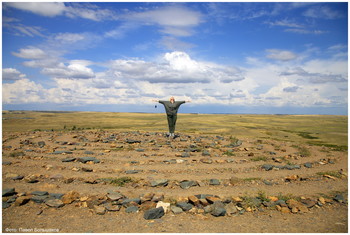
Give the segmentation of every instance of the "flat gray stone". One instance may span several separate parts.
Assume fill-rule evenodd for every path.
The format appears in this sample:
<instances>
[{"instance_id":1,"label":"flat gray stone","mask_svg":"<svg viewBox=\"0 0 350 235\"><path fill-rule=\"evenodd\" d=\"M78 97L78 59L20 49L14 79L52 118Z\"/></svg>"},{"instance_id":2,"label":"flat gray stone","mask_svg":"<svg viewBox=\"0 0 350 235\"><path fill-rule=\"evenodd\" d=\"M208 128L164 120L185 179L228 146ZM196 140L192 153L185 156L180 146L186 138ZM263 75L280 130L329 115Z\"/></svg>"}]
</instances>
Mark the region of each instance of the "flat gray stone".
<instances>
[{"instance_id":1,"label":"flat gray stone","mask_svg":"<svg viewBox=\"0 0 350 235\"><path fill-rule=\"evenodd\" d=\"M164 216L165 213L163 207L157 207L159 208L154 208L147 210L144 214L144 219L148 220L157 219L158 219Z\"/></svg>"},{"instance_id":2,"label":"flat gray stone","mask_svg":"<svg viewBox=\"0 0 350 235\"><path fill-rule=\"evenodd\" d=\"M168 180L166 179L161 179L157 180L151 181L151 186L154 187L160 186L164 186L168 185Z\"/></svg>"},{"instance_id":3,"label":"flat gray stone","mask_svg":"<svg viewBox=\"0 0 350 235\"><path fill-rule=\"evenodd\" d=\"M179 207L175 206L171 206L170 208L173 213L175 214L179 214L183 212L183 210Z\"/></svg>"},{"instance_id":4,"label":"flat gray stone","mask_svg":"<svg viewBox=\"0 0 350 235\"><path fill-rule=\"evenodd\" d=\"M220 185L220 181L217 179L210 179L209 181L209 185Z\"/></svg>"},{"instance_id":5,"label":"flat gray stone","mask_svg":"<svg viewBox=\"0 0 350 235\"><path fill-rule=\"evenodd\" d=\"M32 195L41 196L48 195L50 194L46 191L35 191L31 192Z\"/></svg>"},{"instance_id":6,"label":"flat gray stone","mask_svg":"<svg viewBox=\"0 0 350 235\"><path fill-rule=\"evenodd\" d=\"M6 188L2 190L2 197L12 196L12 195L16 194L15 189L16 188Z\"/></svg>"},{"instance_id":7,"label":"flat gray stone","mask_svg":"<svg viewBox=\"0 0 350 235\"><path fill-rule=\"evenodd\" d=\"M84 163L88 163L86 162L93 161L95 163L100 163L100 160L99 160L94 157L82 157L77 159L79 160L77 161Z\"/></svg>"},{"instance_id":8,"label":"flat gray stone","mask_svg":"<svg viewBox=\"0 0 350 235\"><path fill-rule=\"evenodd\" d=\"M63 161L61 162L72 162L76 160L77 159L73 157L69 157L61 160Z\"/></svg>"},{"instance_id":9,"label":"flat gray stone","mask_svg":"<svg viewBox=\"0 0 350 235\"><path fill-rule=\"evenodd\" d=\"M184 211L188 211L193 208L192 204L185 202L177 202L176 206L179 207Z\"/></svg>"},{"instance_id":10,"label":"flat gray stone","mask_svg":"<svg viewBox=\"0 0 350 235\"><path fill-rule=\"evenodd\" d=\"M138 212L139 208L136 206L129 206L131 207L127 207L125 210L125 212L130 213L134 213Z\"/></svg>"},{"instance_id":11,"label":"flat gray stone","mask_svg":"<svg viewBox=\"0 0 350 235\"><path fill-rule=\"evenodd\" d=\"M190 181L187 180L180 182L180 187L183 189L187 189L193 186L195 186L198 184L194 181Z\"/></svg>"},{"instance_id":12,"label":"flat gray stone","mask_svg":"<svg viewBox=\"0 0 350 235\"><path fill-rule=\"evenodd\" d=\"M64 204L61 200L57 199L50 199L46 201L45 204L51 207L59 208L64 206Z\"/></svg>"}]
</instances>

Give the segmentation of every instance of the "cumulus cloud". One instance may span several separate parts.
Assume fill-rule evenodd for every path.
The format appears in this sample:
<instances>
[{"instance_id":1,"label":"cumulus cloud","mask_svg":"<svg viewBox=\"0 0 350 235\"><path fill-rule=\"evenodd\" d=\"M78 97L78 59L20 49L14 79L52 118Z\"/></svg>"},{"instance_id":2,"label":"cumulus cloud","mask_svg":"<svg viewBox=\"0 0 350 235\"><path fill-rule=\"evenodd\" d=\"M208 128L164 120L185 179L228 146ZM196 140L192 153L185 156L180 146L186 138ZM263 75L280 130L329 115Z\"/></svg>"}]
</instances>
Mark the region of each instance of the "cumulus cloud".
<instances>
[{"instance_id":1,"label":"cumulus cloud","mask_svg":"<svg viewBox=\"0 0 350 235\"><path fill-rule=\"evenodd\" d=\"M211 81L218 80L227 83L234 81L239 81L245 79L241 71L234 67L218 65L218 64L194 60L185 52L176 51L174 52L164 54L163 58L161 63L151 62L140 60L115 60L110 62L109 66L111 71L113 71L115 77L120 78L147 81L153 83L208 83Z\"/></svg>"},{"instance_id":2,"label":"cumulus cloud","mask_svg":"<svg viewBox=\"0 0 350 235\"><path fill-rule=\"evenodd\" d=\"M11 104L29 103L34 102L42 102L42 100L46 98L44 92L45 90L41 85L29 80L30 79L19 79L21 80L16 80L13 84L9 83L3 84L2 88L2 98L4 103Z\"/></svg>"},{"instance_id":3,"label":"cumulus cloud","mask_svg":"<svg viewBox=\"0 0 350 235\"><path fill-rule=\"evenodd\" d=\"M5 80L17 80L26 78L26 75L21 73L21 72L14 68L6 68L2 69L2 79Z\"/></svg>"},{"instance_id":4,"label":"cumulus cloud","mask_svg":"<svg viewBox=\"0 0 350 235\"><path fill-rule=\"evenodd\" d=\"M80 79L86 79L93 78L96 76L95 75L91 68L88 68L85 61L81 62L82 61L71 61L67 66L62 63L61 63L56 67L43 68L41 73L48 75L52 77L59 78Z\"/></svg>"},{"instance_id":5,"label":"cumulus cloud","mask_svg":"<svg viewBox=\"0 0 350 235\"><path fill-rule=\"evenodd\" d=\"M283 61L287 61L292 60L297 58L297 55L294 53L290 51L284 50L272 49L268 49L265 51L269 54L266 55L267 58L277 60Z\"/></svg>"},{"instance_id":6,"label":"cumulus cloud","mask_svg":"<svg viewBox=\"0 0 350 235\"><path fill-rule=\"evenodd\" d=\"M97 62L86 60L72 60L64 62L58 58L40 59L34 59L23 63L27 66L40 68L42 73L51 77L53 84L48 89L23 77L24 82L20 83L15 79L13 83L5 84L4 103L25 102L22 96L27 97L27 100L39 102L50 102L79 105L92 104L124 104L147 103L151 97L166 98L170 95L174 95L179 99L191 99L197 104L246 105L265 106L306 106L342 104L347 104L347 90L343 89L347 81L347 60L302 60L286 61L282 64L275 60L267 60L263 58L250 58L251 64L246 68L219 64L192 58L189 54L182 51L167 52L155 60L148 60L137 58L111 60L101 64L105 69L96 73L92 68ZM20 91L16 91L17 85L28 86L28 90L21 87ZM34 53L22 53L25 57L32 58ZM22 74L13 70L12 74Z\"/></svg>"},{"instance_id":7,"label":"cumulus cloud","mask_svg":"<svg viewBox=\"0 0 350 235\"><path fill-rule=\"evenodd\" d=\"M45 52L42 50L36 47L26 47L28 48L23 48L18 51L20 52L14 52L12 53L13 55L21 58L30 59L42 59L46 57L47 56Z\"/></svg>"},{"instance_id":8,"label":"cumulus cloud","mask_svg":"<svg viewBox=\"0 0 350 235\"><path fill-rule=\"evenodd\" d=\"M282 72L281 75L288 76L296 75L306 80L311 83L316 83L316 84L321 83L336 82L334 83L347 82L347 78L346 80L341 74L323 73L314 73L305 71L304 69L300 67L298 67Z\"/></svg>"},{"instance_id":9,"label":"cumulus cloud","mask_svg":"<svg viewBox=\"0 0 350 235\"><path fill-rule=\"evenodd\" d=\"M297 90L301 87L295 86L290 86L292 87L287 87L283 88L283 91L286 92L297 92Z\"/></svg>"}]
</instances>

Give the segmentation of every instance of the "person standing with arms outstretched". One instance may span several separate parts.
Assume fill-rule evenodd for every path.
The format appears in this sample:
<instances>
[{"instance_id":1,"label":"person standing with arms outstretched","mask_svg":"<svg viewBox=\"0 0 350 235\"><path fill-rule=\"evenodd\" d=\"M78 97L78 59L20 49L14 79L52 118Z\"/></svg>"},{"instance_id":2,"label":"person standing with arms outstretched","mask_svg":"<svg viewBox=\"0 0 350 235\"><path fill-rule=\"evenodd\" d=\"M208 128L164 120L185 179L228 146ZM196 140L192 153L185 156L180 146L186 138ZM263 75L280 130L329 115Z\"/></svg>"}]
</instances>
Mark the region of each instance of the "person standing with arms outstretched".
<instances>
[{"instance_id":1,"label":"person standing with arms outstretched","mask_svg":"<svg viewBox=\"0 0 350 235\"><path fill-rule=\"evenodd\" d=\"M192 102L190 101L175 101L175 97L171 97L169 101L155 100L153 100L151 101L158 102L164 105L167 116L168 123L169 129L169 137L174 137L175 139L175 133L174 135L175 129L175 127L177 119L177 113L179 108L181 104L189 102Z\"/></svg>"}]
</instances>

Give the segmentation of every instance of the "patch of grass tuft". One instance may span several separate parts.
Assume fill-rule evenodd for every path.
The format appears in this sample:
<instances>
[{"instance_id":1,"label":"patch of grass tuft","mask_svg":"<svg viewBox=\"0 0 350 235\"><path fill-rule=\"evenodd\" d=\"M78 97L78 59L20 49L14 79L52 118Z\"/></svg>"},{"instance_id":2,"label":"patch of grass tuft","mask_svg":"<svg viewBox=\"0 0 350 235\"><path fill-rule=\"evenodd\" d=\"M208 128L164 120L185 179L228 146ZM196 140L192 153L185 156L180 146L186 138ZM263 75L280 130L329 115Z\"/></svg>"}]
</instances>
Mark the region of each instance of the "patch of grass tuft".
<instances>
[{"instance_id":1,"label":"patch of grass tuft","mask_svg":"<svg viewBox=\"0 0 350 235\"><path fill-rule=\"evenodd\" d=\"M318 172L315 174L322 176L327 175L337 178L342 178L343 175L339 172L337 171L327 171L323 172Z\"/></svg>"},{"instance_id":2,"label":"patch of grass tuft","mask_svg":"<svg viewBox=\"0 0 350 235\"><path fill-rule=\"evenodd\" d=\"M261 180L261 178L259 177L249 177L247 178L243 178L242 180L246 182L257 181L257 180Z\"/></svg>"},{"instance_id":3,"label":"patch of grass tuft","mask_svg":"<svg viewBox=\"0 0 350 235\"><path fill-rule=\"evenodd\" d=\"M266 193L264 191L260 190L258 193L258 194L257 198L261 200L263 202L269 202L270 200L271 199L267 198Z\"/></svg>"},{"instance_id":4,"label":"patch of grass tuft","mask_svg":"<svg viewBox=\"0 0 350 235\"><path fill-rule=\"evenodd\" d=\"M25 156L25 153L22 151L18 151L16 152L12 152L8 155L11 157L16 157Z\"/></svg>"},{"instance_id":5,"label":"patch of grass tuft","mask_svg":"<svg viewBox=\"0 0 350 235\"><path fill-rule=\"evenodd\" d=\"M318 139L320 138L316 137L309 135L312 133L306 132L299 132L298 135L304 138L309 139Z\"/></svg>"},{"instance_id":6,"label":"patch of grass tuft","mask_svg":"<svg viewBox=\"0 0 350 235\"><path fill-rule=\"evenodd\" d=\"M299 198L291 194L286 194L284 195L280 192L277 197L279 200L283 200L286 201L290 199L298 200L297 199Z\"/></svg>"},{"instance_id":7,"label":"patch of grass tuft","mask_svg":"<svg viewBox=\"0 0 350 235\"><path fill-rule=\"evenodd\" d=\"M124 177L116 178L110 177L108 178L102 178L101 180L109 183L115 186L123 187L124 186L128 183L133 182L135 181L130 177Z\"/></svg>"},{"instance_id":8,"label":"patch of grass tuft","mask_svg":"<svg viewBox=\"0 0 350 235\"><path fill-rule=\"evenodd\" d=\"M302 146L299 146L297 147L299 151L298 151L301 156L304 157L309 157L311 156L311 152L307 148Z\"/></svg>"},{"instance_id":9,"label":"patch of grass tuft","mask_svg":"<svg viewBox=\"0 0 350 235\"><path fill-rule=\"evenodd\" d=\"M269 159L267 157L263 156L256 156L258 157L254 157L250 159L255 162L256 161L266 161Z\"/></svg>"},{"instance_id":10,"label":"patch of grass tuft","mask_svg":"<svg viewBox=\"0 0 350 235\"><path fill-rule=\"evenodd\" d=\"M235 156L234 152L232 150L228 150L224 152L223 155L231 156Z\"/></svg>"}]
</instances>

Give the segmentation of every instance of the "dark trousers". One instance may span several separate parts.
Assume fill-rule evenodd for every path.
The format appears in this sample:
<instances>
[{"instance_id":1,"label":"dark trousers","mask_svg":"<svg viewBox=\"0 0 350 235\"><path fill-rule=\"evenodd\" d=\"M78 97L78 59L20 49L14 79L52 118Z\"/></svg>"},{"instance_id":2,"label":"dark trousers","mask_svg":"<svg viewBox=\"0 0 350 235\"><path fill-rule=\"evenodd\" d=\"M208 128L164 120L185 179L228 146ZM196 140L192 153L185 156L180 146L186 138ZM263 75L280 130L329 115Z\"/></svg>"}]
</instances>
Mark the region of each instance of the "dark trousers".
<instances>
[{"instance_id":1,"label":"dark trousers","mask_svg":"<svg viewBox=\"0 0 350 235\"><path fill-rule=\"evenodd\" d=\"M174 133L175 129L176 121L177 119L177 115L167 115L168 124L169 128L169 131L170 133Z\"/></svg>"}]
</instances>

